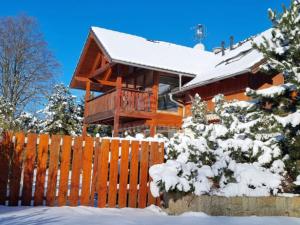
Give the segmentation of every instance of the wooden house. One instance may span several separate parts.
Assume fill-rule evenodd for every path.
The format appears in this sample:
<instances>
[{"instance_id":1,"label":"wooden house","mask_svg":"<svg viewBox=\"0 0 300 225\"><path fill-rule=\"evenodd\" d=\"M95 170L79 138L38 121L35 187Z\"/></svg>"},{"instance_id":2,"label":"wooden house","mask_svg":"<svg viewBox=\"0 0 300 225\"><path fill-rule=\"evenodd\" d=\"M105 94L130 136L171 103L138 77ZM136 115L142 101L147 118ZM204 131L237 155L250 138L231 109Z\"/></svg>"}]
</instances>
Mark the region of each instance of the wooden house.
<instances>
[{"instance_id":1,"label":"wooden house","mask_svg":"<svg viewBox=\"0 0 300 225\"><path fill-rule=\"evenodd\" d=\"M190 115L190 109L191 101L195 93L199 93L202 98L208 102L209 108L214 108L211 100L213 96L222 92L228 100L233 99L248 100L244 94L246 86L256 89L282 83L284 78L280 75L269 76L260 71L259 67L263 62L263 56L252 48L251 39L217 53L206 51L198 47L192 48L159 41L151 40L136 36L96 27L92 27L85 44L77 66L70 84L71 88L86 90L85 101L84 133L88 124L102 124L113 125L113 136L119 136L123 130L138 128L152 136L157 132L169 135L174 131L180 128L184 117ZM253 39L261 41L261 34ZM269 34L270 30L264 33Z\"/></svg>"}]
</instances>

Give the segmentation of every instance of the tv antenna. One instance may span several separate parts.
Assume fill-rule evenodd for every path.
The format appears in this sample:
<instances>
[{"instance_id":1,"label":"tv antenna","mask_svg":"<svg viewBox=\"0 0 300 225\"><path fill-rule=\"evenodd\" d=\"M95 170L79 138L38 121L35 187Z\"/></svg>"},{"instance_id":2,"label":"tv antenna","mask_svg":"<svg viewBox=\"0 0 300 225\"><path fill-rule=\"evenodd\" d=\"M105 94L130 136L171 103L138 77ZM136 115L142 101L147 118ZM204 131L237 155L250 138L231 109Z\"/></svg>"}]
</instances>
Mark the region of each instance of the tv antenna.
<instances>
[{"instance_id":1,"label":"tv antenna","mask_svg":"<svg viewBox=\"0 0 300 225\"><path fill-rule=\"evenodd\" d=\"M201 43L206 36L206 29L204 25L202 24L198 24L193 28L195 31L195 32L194 36L197 42Z\"/></svg>"}]
</instances>

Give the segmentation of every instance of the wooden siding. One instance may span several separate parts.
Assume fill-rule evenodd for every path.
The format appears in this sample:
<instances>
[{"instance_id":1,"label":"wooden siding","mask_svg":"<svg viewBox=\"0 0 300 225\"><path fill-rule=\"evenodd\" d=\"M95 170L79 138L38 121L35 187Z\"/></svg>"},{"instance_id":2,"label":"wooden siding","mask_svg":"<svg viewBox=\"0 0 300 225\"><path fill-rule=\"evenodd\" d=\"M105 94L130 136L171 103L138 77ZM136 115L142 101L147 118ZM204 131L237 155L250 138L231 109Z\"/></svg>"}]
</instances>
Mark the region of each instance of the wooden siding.
<instances>
[{"instance_id":1,"label":"wooden siding","mask_svg":"<svg viewBox=\"0 0 300 225\"><path fill-rule=\"evenodd\" d=\"M247 87L254 89L262 89L267 88L273 85L279 85L283 83L283 78L282 74L273 75L269 75L259 72L255 74L249 74L251 73L241 75L234 78L230 78L210 84L193 89L187 92L184 99L185 103L185 116L191 116L191 101L190 97L193 97L197 92L203 100L207 102L208 110L214 110L214 104L212 101L213 97L218 94L224 94L226 101L235 100L242 100L246 101L250 99L249 97L245 95L245 91Z\"/></svg>"}]
</instances>

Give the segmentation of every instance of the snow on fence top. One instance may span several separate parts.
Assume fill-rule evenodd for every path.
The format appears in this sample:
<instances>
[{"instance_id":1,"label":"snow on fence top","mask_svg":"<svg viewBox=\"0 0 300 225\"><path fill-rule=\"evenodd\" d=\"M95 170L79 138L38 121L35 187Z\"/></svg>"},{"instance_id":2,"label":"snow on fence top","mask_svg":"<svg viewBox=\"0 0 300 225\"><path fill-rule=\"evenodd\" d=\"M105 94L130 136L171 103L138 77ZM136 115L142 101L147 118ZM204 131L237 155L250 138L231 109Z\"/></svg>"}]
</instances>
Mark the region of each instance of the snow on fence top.
<instances>
[{"instance_id":1,"label":"snow on fence top","mask_svg":"<svg viewBox=\"0 0 300 225\"><path fill-rule=\"evenodd\" d=\"M98 139L100 142L104 139L106 139L110 140L110 143L113 140L119 140L119 142L123 142L121 141L126 140L130 143L133 141L137 141L140 142L144 141L151 142L156 142L163 143L167 140L165 138L155 137L147 137L147 138L139 136L135 137L130 137L130 136L122 138L118 137L110 137L92 138L94 139L93 144L94 147ZM63 144L63 136L62 134L60 142L60 146L64 145ZM12 138L12 142L15 143L16 139L16 138L14 135ZM37 144L39 144L40 140L40 136L37 136ZM74 141L75 137L72 137L72 140L71 145L74 145ZM24 142L26 144L28 140L28 137L25 137ZM48 144L51 144L51 136L50 136ZM82 146L83 147L85 146L85 142L83 139Z\"/></svg>"}]
</instances>

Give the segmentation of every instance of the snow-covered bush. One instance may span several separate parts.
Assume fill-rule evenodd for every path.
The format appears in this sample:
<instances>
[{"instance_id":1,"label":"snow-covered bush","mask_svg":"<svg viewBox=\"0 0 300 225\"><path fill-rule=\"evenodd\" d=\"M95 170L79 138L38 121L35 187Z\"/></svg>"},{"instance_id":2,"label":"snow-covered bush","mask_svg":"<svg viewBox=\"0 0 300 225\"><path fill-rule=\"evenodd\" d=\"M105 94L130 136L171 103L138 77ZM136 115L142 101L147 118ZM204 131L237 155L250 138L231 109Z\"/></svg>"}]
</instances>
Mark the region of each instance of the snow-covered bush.
<instances>
[{"instance_id":1,"label":"snow-covered bush","mask_svg":"<svg viewBox=\"0 0 300 225\"><path fill-rule=\"evenodd\" d=\"M270 118L258 117L262 113L258 106L254 103L248 102L225 102L221 94L214 99L216 106L215 113L219 115L220 123L216 124L209 124L204 120L195 119L195 115L199 118L200 111L192 117L185 119L182 132L176 134L169 142L167 146L167 160L165 164L156 165L150 168L150 174L153 179L151 186L152 193L157 196L161 191L191 192L198 195L205 194L211 194L231 196L240 195L256 196L275 194L283 189L282 185L284 181L285 169L282 159L282 153L279 146L281 133L266 130L264 121ZM206 110L198 100L193 102L193 108L198 107L194 104L198 104L202 108L205 115ZM281 124L277 123L279 129Z\"/></svg>"},{"instance_id":2,"label":"snow-covered bush","mask_svg":"<svg viewBox=\"0 0 300 225\"><path fill-rule=\"evenodd\" d=\"M8 102L1 96L0 97L0 133L4 131L4 130L8 130L13 128L15 127L15 123L13 119L13 106Z\"/></svg>"}]
</instances>

